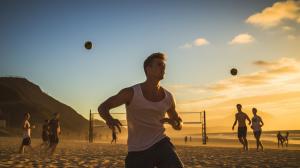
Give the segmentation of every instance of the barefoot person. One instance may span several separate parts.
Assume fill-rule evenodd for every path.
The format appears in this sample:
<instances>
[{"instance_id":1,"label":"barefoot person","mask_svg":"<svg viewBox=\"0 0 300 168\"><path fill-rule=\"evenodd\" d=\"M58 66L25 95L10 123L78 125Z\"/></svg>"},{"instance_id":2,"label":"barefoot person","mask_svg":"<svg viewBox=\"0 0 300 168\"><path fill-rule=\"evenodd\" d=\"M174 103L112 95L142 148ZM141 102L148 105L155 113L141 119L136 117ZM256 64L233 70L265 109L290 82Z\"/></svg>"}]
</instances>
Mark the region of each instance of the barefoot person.
<instances>
[{"instance_id":1,"label":"barefoot person","mask_svg":"<svg viewBox=\"0 0 300 168\"><path fill-rule=\"evenodd\" d=\"M148 168L158 167L167 168L171 167L174 168L181 168L183 165L175 151L174 147L165 133L164 123L168 123L176 130L181 130L182 126L182 121L175 109L175 101L171 93L161 86L160 85L160 80L164 79L165 69L165 55L161 53L152 53L144 62L144 70L146 77L146 81L127 88L123 89L117 94L111 97L101 104L98 109L100 116L105 120L107 125L112 129L116 127L120 130L121 124L119 120L115 119L110 115L109 110L123 104L126 104L126 109L128 132L128 154L125 160L125 168L135 168L139 167ZM164 118L166 111L169 117L170 118Z\"/></svg>"},{"instance_id":2,"label":"barefoot person","mask_svg":"<svg viewBox=\"0 0 300 168\"><path fill-rule=\"evenodd\" d=\"M280 131L279 130L277 134L278 146L279 149L280 143L282 148L283 148L284 137L282 136Z\"/></svg>"},{"instance_id":3,"label":"barefoot person","mask_svg":"<svg viewBox=\"0 0 300 168\"><path fill-rule=\"evenodd\" d=\"M49 121L49 148L48 150L50 151L50 155L54 155L52 154L54 153L57 146L59 142L59 134L61 134L60 124L59 121L60 113L55 113L54 116L54 118Z\"/></svg>"},{"instance_id":4,"label":"barefoot person","mask_svg":"<svg viewBox=\"0 0 300 168\"><path fill-rule=\"evenodd\" d=\"M41 145L40 146L41 150L46 149L48 148L49 142L49 121L50 120L46 119L42 127L42 141L43 141Z\"/></svg>"},{"instance_id":5,"label":"barefoot person","mask_svg":"<svg viewBox=\"0 0 300 168\"><path fill-rule=\"evenodd\" d=\"M236 106L238 111L235 115L235 120L233 126L232 125L232 130L234 130L234 128L237 122L238 122L238 137L240 142L243 146L243 150L248 150L248 142L246 136L247 136L247 132L246 119L249 121L249 125L251 124L251 120L250 119L246 113L242 112L242 106L241 104L237 104Z\"/></svg>"},{"instance_id":6,"label":"barefoot person","mask_svg":"<svg viewBox=\"0 0 300 168\"><path fill-rule=\"evenodd\" d=\"M261 128L264 124L261 117L257 115L257 110L256 108L252 108L253 115L254 115L252 119L252 124L251 128L253 129L253 133L256 140L257 147L257 151L259 151L259 147L261 147L262 152L263 150L263 146L260 140L260 135L261 137L262 130Z\"/></svg>"},{"instance_id":7,"label":"barefoot person","mask_svg":"<svg viewBox=\"0 0 300 168\"><path fill-rule=\"evenodd\" d=\"M23 154L26 146L27 147L31 150L32 153L33 149L31 145L31 128L35 128L35 125L31 126L29 121L30 117L30 115L27 111L24 115L24 119L22 124L23 132L23 138L19 151L19 153Z\"/></svg>"}]
</instances>

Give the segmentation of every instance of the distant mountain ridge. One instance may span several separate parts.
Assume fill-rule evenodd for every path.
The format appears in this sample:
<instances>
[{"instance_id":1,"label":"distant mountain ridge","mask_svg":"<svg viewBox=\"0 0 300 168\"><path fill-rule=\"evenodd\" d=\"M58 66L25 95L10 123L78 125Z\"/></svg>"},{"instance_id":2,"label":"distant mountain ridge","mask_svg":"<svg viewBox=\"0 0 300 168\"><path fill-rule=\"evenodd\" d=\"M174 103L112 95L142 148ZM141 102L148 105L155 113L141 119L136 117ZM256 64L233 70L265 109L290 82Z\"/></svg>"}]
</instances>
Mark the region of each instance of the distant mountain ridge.
<instances>
[{"instance_id":1,"label":"distant mountain ridge","mask_svg":"<svg viewBox=\"0 0 300 168\"><path fill-rule=\"evenodd\" d=\"M51 119L54 113L58 112L62 115L60 121L62 128L62 130L69 133L76 133L87 132L89 123L87 119L86 119L69 106L62 103L50 96L45 93L41 90L39 86L31 82L24 78L8 77L0 77L0 119L6 120L6 124L8 128L20 128L23 117L25 112L30 112L31 116L31 121L33 124L40 125L44 122L45 119Z\"/></svg>"}]
</instances>

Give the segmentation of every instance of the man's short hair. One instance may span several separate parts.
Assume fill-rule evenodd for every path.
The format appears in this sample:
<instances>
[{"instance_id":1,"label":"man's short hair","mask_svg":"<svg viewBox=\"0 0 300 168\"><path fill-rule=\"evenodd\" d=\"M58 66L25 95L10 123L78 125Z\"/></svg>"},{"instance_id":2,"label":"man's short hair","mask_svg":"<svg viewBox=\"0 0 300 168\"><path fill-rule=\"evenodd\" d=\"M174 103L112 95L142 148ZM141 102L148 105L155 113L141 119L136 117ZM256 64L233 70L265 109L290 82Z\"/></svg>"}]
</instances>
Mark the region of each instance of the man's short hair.
<instances>
[{"instance_id":1,"label":"man's short hair","mask_svg":"<svg viewBox=\"0 0 300 168\"><path fill-rule=\"evenodd\" d=\"M256 108L252 108L252 112L253 111L257 112L257 109Z\"/></svg>"},{"instance_id":2,"label":"man's short hair","mask_svg":"<svg viewBox=\"0 0 300 168\"><path fill-rule=\"evenodd\" d=\"M236 107L239 108L237 107L241 108L243 106L241 104L237 104Z\"/></svg>"},{"instance_id":3,"label":"man's short hair","mask_svg":"<svg viewBox=\"0 0 300 168\"><path fill-rule=\"evenodd\" d=\"M166 60L166 58L165 54L158 52L156 53L154 53L147 57L145 61L144 62L144 66L143 64L145 74L147 74L146 71L147 66L150 66L152 63L154 59L159 59Z\"/></svg>"}]
</instances>

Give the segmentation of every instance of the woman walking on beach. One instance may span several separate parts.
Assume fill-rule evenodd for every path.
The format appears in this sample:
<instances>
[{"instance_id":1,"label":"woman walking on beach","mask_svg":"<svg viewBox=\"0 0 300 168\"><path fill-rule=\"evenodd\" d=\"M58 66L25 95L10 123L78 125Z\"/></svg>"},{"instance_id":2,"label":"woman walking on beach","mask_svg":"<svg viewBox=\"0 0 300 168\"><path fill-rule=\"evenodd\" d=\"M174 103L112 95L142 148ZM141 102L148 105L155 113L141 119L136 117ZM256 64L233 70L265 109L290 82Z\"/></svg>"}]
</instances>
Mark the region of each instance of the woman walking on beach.
<instances>
[{"instance_id":1,"label":"woman walking on beach","mask_svg":"<svg viewBox=\"0 0 300 168\"><path fill-rule=\"evenodd\" d=\"M252 119L252 124L251 128L253 129L253 133L256 140L257 147L257 151L259 151L259 147L261 147L262 152L263 150L263 146L260 140L260 135L261 137L262 130L261 128L264 124L261 117L257 115L257 110L256 108L252 108L253 115L254 115Z\"/></svg>"}]
</instances>

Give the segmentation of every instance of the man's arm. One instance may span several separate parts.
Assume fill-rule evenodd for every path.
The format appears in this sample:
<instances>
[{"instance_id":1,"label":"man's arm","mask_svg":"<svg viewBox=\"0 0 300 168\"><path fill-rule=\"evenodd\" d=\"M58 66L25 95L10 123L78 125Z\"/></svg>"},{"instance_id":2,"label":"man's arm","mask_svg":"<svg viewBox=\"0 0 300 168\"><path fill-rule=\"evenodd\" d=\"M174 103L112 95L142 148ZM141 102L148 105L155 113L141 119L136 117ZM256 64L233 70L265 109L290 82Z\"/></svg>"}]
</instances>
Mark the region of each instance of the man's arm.
<instances>
[{"instance_id":1,"label":"man's arm","mask_svg":"<svg viewBox=\"0 0 300 168\"><path fill-rule=\"evenodd\" d=\"M176 111L175 102L174 104L173 102L171 107L167 112L169 118L167 119L163 119L162 122L167 122L172 125L172 127L176 130L181 130L182 128L182 119L181 119Z\"/></svg>"},{"instance_id":2,"label":"man's arm","mask_svg":"<svg viewBox=\"0 0 300 168\"><path fill-rule=\"evenodd\" d=\"M260 122L263 124L259 126L261 126L261 128L264 124L264 123L261 117L259 117L260 118Z\"/></svg>"},{"instance_id":3,"label":"man's arm","mask_svg":"<svg viewBox=\"0 0 300 168\"><path fill-rule=\"evenodd\" d=\"M122 125L119 120L113 118L110 114L109 110L113 108L117 107L123 104L129 104L133 96L133 92L132 88L126 88L124 89L123 89L117 94L109 98L102 103L98 108L99 115L106 121L106 123L110 129L114 130L114 127L117 127L119 131L120 133L121 131L120 125L121 127Z\"/></svg>"},{"instance_id":4,"label":"man's arm","mask_svg":"<svg viewBox=\"0 0 300 168\"><path fill-rule=\"evenodd\" d=\"M245 114L246 116L247 121L248 119L248 125L251 125L251 121L247 114Z\"/></svg>"},{"instance_id":5,"label":"man's arm","mask_svg":"<svg viewBox=\"0 0 300 168\"><path fill-rule=\"evenodd\" d=\"M234 128L237 122L237 113L235 116L235 120L233 126L232 125L232 130L234 130Z\"/></svg>"}]
</instances>

